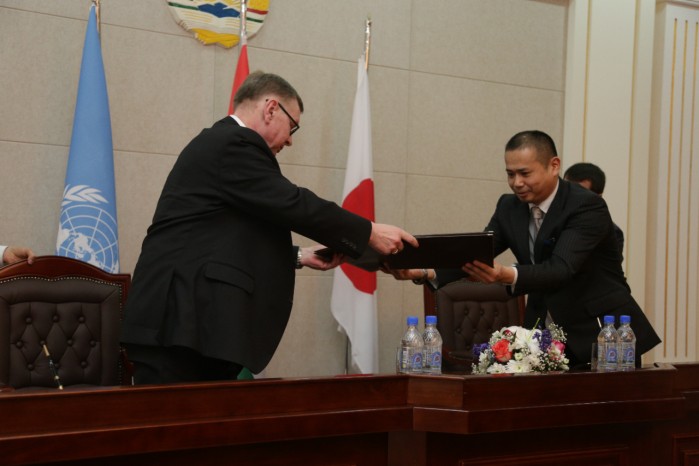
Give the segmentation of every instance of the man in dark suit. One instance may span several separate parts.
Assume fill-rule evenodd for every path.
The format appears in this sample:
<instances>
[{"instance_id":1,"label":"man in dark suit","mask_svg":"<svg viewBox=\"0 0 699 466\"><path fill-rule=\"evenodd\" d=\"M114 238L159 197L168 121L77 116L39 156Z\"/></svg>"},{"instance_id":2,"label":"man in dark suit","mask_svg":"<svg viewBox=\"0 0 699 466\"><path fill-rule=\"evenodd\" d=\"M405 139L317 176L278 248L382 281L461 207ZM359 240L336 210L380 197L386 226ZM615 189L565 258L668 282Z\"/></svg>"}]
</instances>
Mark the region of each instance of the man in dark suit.
<instances>
[{"instance_id":1,"label":"man in dark suit","mask_svg":"<svg viewBox=\"0 0 699 466\"><path fill-rule=\"evenodd\" d=\"M510 248L519 263L511 267L496 263L491 267L478 261L464 265L463 270L410 270L392 272L397 278L414 280L419 283L429 279L440 286L465 276L477 281L507 285L513 295L528 294L524 326L530 328L552 320L568 334L566 353L572 367L582 367L590 362L592 344L600 330L602 316L607 315L628 315L637 338L637 355L645 353L661 341L631 294L621 266L622 259L613 230L613 224L606 204L602 198L588 190L559 178L560 162L553 140L545 133L538 131L525 131L512 137L505 147L505 160L508 183L514 194L505 194L499 199L495 212L485 230L494 231L494 252L496 256ZM532 213L539 209L543 215L538 230Z\"/></svg>"},{"instance_id":2,"label":"man in dark suit","mask_svg":"<svg viewBox=\"0 0 699 466\"><path fill-rule=\"evenodd\" d=\"M591 163L582 162L571 165L564 173L564 179L568 181L574 182L585 188L590 190L602 197L606 183L606 175L598 166ZM624 235L622 230L613 222L614 231L620 250L623 255L624 242Z\"/></svg>"},{"instance_id":3,"label":"man in dark suit","mask_svg":"<svg viewBox=\"0 0 699 466\"><path fill-rule=\"evenodd\" d=\"M277 348L288 321L293 301L295 270L304 266L326 270L339 264L345 255L357 258L368 245L382 254L397 253L405 242L417 245L415 238L398 227L374 223L351 213L303 188L296 186L282 175L276 156L284 147L292 145L292 134L298 129L303 103L294 88L280 76L258 72L249 75L234 98L235 114L220 121L194 138L179 156L165 184L135 270L126 308L121 338L135 367L135 383L163 383L185 381L234 379L243 366L256 373L266 366ZM338 253L327 261L314 254L315 248L292 247L291 230L329 247Z\"/></svg>"}]
</instances>

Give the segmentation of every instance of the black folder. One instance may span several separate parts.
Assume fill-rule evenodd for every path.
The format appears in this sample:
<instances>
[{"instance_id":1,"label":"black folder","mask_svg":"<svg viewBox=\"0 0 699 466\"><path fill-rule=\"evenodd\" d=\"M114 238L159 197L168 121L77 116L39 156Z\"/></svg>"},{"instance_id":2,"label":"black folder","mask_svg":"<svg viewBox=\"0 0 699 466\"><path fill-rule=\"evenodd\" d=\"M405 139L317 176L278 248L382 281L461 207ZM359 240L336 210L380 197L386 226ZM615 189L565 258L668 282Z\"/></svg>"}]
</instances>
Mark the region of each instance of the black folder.
<instances>
[{"instance_id":1,"label":"black folder","mask_svg":"<svg viewBox=\"0 0 699 466\"><path fill-rule=\"evenodd\" d=\"M477 233L466 233L419 235L415 236L419 244L418 249L406 243L402 251L393 255L381 255L369 247L358 259L350 259L348 263L369 271L377 271L382 263L386 263L391 269L434 268L461 268L464 264L477 260L492 266L494 258L493 243L493 232L479 232ZM321 255L333 255L331 249L321 249L315 253Z\"/></svg>"}]
</instances>

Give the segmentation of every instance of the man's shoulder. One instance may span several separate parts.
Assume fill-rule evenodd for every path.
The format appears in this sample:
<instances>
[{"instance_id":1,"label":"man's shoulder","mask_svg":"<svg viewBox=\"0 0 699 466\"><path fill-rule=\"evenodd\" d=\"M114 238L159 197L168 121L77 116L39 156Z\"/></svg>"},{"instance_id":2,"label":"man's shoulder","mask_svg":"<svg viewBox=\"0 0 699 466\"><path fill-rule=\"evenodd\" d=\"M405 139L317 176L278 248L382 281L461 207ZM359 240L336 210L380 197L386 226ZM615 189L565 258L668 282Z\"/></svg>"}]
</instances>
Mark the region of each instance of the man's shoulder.
<instances>
[{"instance_id":1,"label":"man's shoulder","mask_svg":"<svg viewBox=\"0 0 699 466\"><path fill-rule=\"evenodd\" d=\"M522 206L523 202L519 200L519 198L514 194L510 193L506 193L501 195L497 203L497 209L514 209Z\"/></svg>"},{"instance_id":2,"label":"man's shoulder","mask_svg":"<svg viewBox=\"0 0 699 466\"><path fill-rule=\"evenodd\" d=\"M217 131L231 131L238 132L241 130L246 129L238 124L235 119L230 116L227 116L215 122L208 130Z\"/></svg>"},{"instance_id":3,"label":"man's shoulder","mask_svg":"<svg viewBox=\"0 0 699 466\"><path fill-rule=\"evenodd\" d=\"M601 196L588 189L585 188L576 183L572 183L565 180L561 180L561 188L564 194L565 195L571 198L579 199L583 201L598 202L603 199Z\"/></svg>"},{"instance_id":4,"label":"man's shoulder","mask_svg":"<svg viewBox=\"0 0 699 466\"><path fill-rule=\"evenodd\" d=\"M559 188L559 192L557 196L561 200L563 210L581 210L586 211L590 209L608 209L606 203L602 197L595 193L575 183L571 183L567 181L563 180Z\"/></svg>"},{"instance_id":5,"label":"man's shoulder","mask_svg":"<svg viewBox=\"0 0 699 466\"><path fill-rule=\"evenodd\" d=\"M269 149L262 136L252 129L239 125L235 119L230 116L227 116L217 121L210 127L203 130L201 135L211 138L217 138L227 143L231 143L243 146L251 145L259 148L268 153Z\"/></svg>"}]
</instances>

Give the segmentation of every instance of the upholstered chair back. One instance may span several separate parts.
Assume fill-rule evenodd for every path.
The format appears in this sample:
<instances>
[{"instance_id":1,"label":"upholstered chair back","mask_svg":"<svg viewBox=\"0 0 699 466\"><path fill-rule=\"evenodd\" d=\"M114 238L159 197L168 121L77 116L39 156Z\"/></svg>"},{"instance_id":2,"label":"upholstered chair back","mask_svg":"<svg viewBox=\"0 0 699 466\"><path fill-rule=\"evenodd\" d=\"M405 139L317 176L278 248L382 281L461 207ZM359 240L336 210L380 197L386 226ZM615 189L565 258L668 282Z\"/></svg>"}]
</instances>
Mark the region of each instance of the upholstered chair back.
<instances>
[{"instance_id":1,"label":"upholstered chair back","mask_svg":"<svg viewBox=\"0 0 699 466\"><path fill-rule=\"evenodd\" d=\"M524 298L509 296L505 287L498 284L484 284L461 280L447 285L435 291L425 291L426 312L438 316L438 327L443 339L443 372L452 373L470 373L473 360L473 345L487 342L494 331L506 326L520 325L523 319L524 305Z\"/></svg>"},{"instance_id":2,"label":"upholstered chair back","mask_svg":"<svg viewBox=\"0 0 699 466\"><path fill-rule=\"evenodd\" d=\"M124 361L119 339L123 309L130 282L129 274L109 274L87 263L63 257L45 256L37 258L32 266L23 261L0 269L0 384L17 389L58 386L43 347L46 346L60 381L64 387L79 385L117 385L130 382L124 379Z\"/></svg>"}]
</instances>

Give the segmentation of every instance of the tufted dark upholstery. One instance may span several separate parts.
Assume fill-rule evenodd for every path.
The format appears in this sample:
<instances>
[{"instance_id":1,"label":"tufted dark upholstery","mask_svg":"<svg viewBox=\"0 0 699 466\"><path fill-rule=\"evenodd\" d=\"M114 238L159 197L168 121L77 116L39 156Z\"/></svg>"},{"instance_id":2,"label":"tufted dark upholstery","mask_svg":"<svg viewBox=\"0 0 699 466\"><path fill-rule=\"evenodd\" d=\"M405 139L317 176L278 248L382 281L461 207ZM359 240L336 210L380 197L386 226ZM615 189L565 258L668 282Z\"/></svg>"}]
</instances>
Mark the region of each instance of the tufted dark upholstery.
<instances>
[{"instance_id":1,"label":"tufted dark upholstery","mask_svg":"<svg viewBox=\"0 0 699 466\"><path fill-rule=\"evenodd\" d=\"M524 309L524 297L510 297L504 287L498 284L483 284L463 280L448 284L435 292L426 288L425 292L426 312L438 315L438 327L443 339L443 372L452 373L470 373L473 360L472 349L474 344L487 342L494 331L506 326L521 325Z\"/></svg>"},{"instance_id":2,"label":"tufted dark upholstery","mask_svg":"<svg viewBox=\"0 0 699 466\"><path fill-rule=\"evenodd\" d=\"M0 269L0 384L18 389L32 387L56 387L46 355L42 352L42 345L46 343L63 386L80 385L118 385L122 383L123 363L119 337L123 308L130 281L129 274L108 274L93 266L77 260L52 256L37 257L33 265L21 262Z\"/></svg>"}]
</instances>

